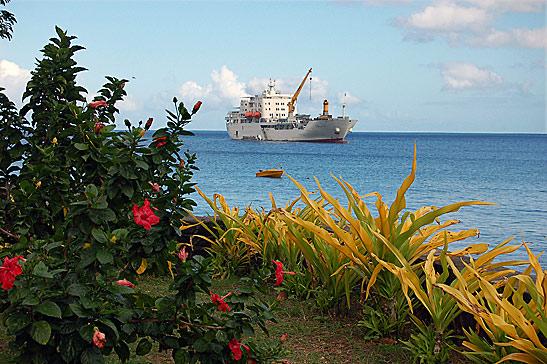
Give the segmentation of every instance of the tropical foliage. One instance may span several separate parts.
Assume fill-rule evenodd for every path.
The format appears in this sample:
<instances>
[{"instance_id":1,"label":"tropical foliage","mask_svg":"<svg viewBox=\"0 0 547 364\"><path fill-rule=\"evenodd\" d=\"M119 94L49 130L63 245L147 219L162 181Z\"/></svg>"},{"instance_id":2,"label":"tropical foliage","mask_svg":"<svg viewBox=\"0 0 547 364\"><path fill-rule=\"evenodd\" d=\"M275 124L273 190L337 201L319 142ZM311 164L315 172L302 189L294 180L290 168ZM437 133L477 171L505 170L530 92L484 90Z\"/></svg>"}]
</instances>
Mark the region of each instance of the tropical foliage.
<instances>
[{"instance_id":1,"label":"tropical foliage","mask_svg":"<svg viewBox=\"0 0 547 364\"><path fill-rule=\"evenodd\" d=\"M300 192L300 197L280 209L272 198L272 211L253 211L249 205L241 217L236 208L229 209L223 201L222 208L200 193L226 225L217 227L218 231L232 232L231 244L238 244L240 250L260 259L267 265L275 258L285 262L297 275L285 277L284 288L290 292L298 292L294 287L303 287L298 296L305 298L314 297L319 309L329 310L345 296L349 306L351 296L359 282L364 304L364 313L359 325L363 327L367 338L408 336L406 344L413 352L415 363L446 363L458 338L453 331L456 318L464 311L473 313L482 302L489 307L479 310L490 311L497 315L495 319L477 318L481 326L492 337L486 340L471 328L465 328L469 341L463 344L470 350L466 354L480 362L490 357L492 363L502 360L531 360L531 355L536 355L533 362L541 362L542 347L538 346L545 337L543 332L533 336L542 327L544 312L537 307L544 307L542 296L543 275L539 274L540 283L532 284L529 277L520 276L505 278L515 270L501 267L525 264L529 261L493 261L505 254L515 252L521 245L508 245L510 239L489 250L486 243L472 244L463 249L449 252L449 244L478 235L478 230L471 229L455 232L446 230L461 221L453 219L441 222L438 217L457 211L463 206L492 204L479 201L470 201L455 203L442 207L424 206L413 212L405 211L406 205L405 194L415 180L416 165L416 145L411 172L399 189L393 203L389 207L377 191L363 197L341 178L334 177L347 198L347 207L323 189L317 180L318 193L310 192L289 176ZM506 297L511 296L523 315L528 315L530 329L525 330L525 323L519 321L520 329L507 327L514 324L514 318L503 328L494 327L501 322L498 316L506 318L497 311L502 309L492 292L503 287ZM461 272L453 260L477 255ZM372 215L364 200L371 195L376 197L376 218ZM227 249L231 246L217 240L215 249ZM409 318L415 325L414 332L407 336ZM476 298L472 301L461 298L462 294ZM534 297L532 302L523 298L529 293ZM532 267L542 270L536 260ZM221 196L215 194L215 199L224 200ZM463 302L469 303L466 310ZM421 315L414 314L417 308ZM249 250L244 250L243 242ZM309 282L302 281L305 276ZM523 274L529 274L530 268Z\"/></svg>"},{"instance_id":2,"label":"tropical foliage","mask_svg":"<svg viewBox=\"0 0 547 364\"><path fill-rule=\"evenodd\" d=\"M183 128L202 105L198 101L191 112L175 98L173 111L167 111L167 126L151 132L152 118L135 126L125 119L126 131L115 131L116 104L125 97L127 80L110 77L93 101L86 103L86 90L77 84L76 76L85 69L77 65L74 55L83 48L73 44L74 37L56 27L56 36L44 48L24 94L24 105L19 112L12 102L0 91L0 234L2 266L0 270L0 308L2 320L11 338L10 348L18 354L17 363L102 363L104 356L114 353L124 362L130 358L129 344L136 342L136 355L144 355L152 349L152 341L159 342L160 351L170 349L175 363L199 362L203 363L234 362L243 358L249 362L268 362L275 359L281 347L261 348L248 341L256 326L266 329L265 322L273 319L274 304L248 300L256 287L257 279L243 279L238 290L231 292L210 292L211 275L210 262L198 256L191 256L178 246L179 222L195 204L188 196L195 189L191 179L195 170L195 155L183 151L182 137L192 135ZM141 292L138 285L139 277L143 272L170 275L173 281L168 294L160 299ZM199 293L211 299L197 299Z\"/></svg>"}]
</instances>

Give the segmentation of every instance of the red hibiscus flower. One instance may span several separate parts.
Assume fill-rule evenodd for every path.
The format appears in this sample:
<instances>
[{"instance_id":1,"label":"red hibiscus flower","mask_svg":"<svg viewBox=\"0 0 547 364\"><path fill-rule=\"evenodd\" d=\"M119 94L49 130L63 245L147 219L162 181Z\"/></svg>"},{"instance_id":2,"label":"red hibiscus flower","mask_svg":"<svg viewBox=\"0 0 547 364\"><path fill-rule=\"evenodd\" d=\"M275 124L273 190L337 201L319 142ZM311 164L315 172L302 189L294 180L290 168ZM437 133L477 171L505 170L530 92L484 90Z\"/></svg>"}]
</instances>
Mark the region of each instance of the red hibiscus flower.
<instances>
[{"instance_id":1,"label":"red hibiscus flower","mask_svg":"<svg viewBox=\"0 0 547 364\"><path fill-rule=\"evenodd\" d=\"M229 346L231 351L232 351L236 360L240 360L242 356L241 346L242 347L247 351L249 357L246 361L250 364L256 364L256 361L249 356L251 356L249 347L239 342L234 338L232 338L229 342Z\"/></svg>"},{"instance_id":2,"label":"red hibiscus flower","mask_svg":"<svg viewBox=\"0 0 547 364\"><path fill-rule=\"evenodd\" d=\"M226 313L232 309L224 302L224 300L225 298L231 295L231 292L226 295L222 297L220 297L212 292L210 292L212 302L218 305L218 309Z\"/></svg>"},{"instance_id":3,"label":"red hibiscus flower","mask_svg":"<svg viewBox=\"0 0 547 364\"><path fill-rule=\"evenodd\" d=\"M233 338L229 341L229 345L230 349L233 353L236 360L240 360L242 356L242 352L240 347L240 343L234 338Z\"/></svg>"},{"instance_id":4,"label":"red hibiscus flower","mask_svg":"<svg viewBox=\"0 0 547 364\"><path fill-rule=\"evenodd\" d=\"M95 123L94 130L95 133L100 133L104 126L104 123L100 122L96 122L98 123Z\"/></svg>"},{"instance_id":5,"label":"red hibiscus flower","mask_svg":"<svg viewBox=\"0 0 547 364\"><path fill-rule=\"evenodd\" d=\"M194 106L192 111L192 115L194 115L200 108L202 104L201 100L200 102L199 100Z\"/></svg>"},{"instance_id":6,"label":"red hibiscus flower","mask_svg":"<svg viewBox=\"0 0 547 364\"><path fill-rule=\"evenodd\" d=\"M160 142L162 140L166 140L166 137L159 137L161 138L154 139L153 142L158 142L157 145L157 147L160 147L166 144L168 142L164 141Z\"/></svg>"},{"instance_id":7,"label":"red hibiscus flower","mask_svg":"<svg viewBox=\"0 0 547 364\"><path fill-rule=\"evenodd\" d=\"M2 288L6 290L13 288L13 284L16 276L22 274L22 267L18 264L18 260L26 261L22 256L18 256L10 259L6 256L2 267L0 267L0 280L2 283Z\"/></svg>"},{"instance_id":8,"label":"red hibiscus flower","mask_svg":"<svg viewBox=\"0 0 547 364\"><path fill-rule=\"evenodd\" d=\"M283 271L283 267L282 263L277 261L273 261L276 265L276 283L273 285L277 285L276 286L281 284L283 280L283 274L287 274L296 275L294 274L296 273L292 272Z\"/></svg>"},{"instance_id":9,"label":"red hibiscus flower","mask_svg":"<svg viewBox=\"0 0 547 364\"><path fill-rule=\"evenodd\" d=\"M136 224L141 225L147 230L151 229L151 225L157 224L159 221L159 217L155 216L151 208L150 209L150 204L147 199L145 199L144 206L140 207L136 204L133 206L133 210L134 220Z\"/></svg>"},{"instance_id":10,"label":"red hibiscus flower","mask_svg":"<svg viewBox=\"0 0 547 364\"><path fill-rule=\"evenodd\" d=\"M105 343L106 343L106 339L105 334L99 331L97 327L95 327L94 330L94 332L92 340L94 345L99 348L103 348Z\"/></svg>"},{"instance_id":11,"label":"red hibiscus flower","mask_svg":"<svg viewBox=\"0 0 547 364\"><path fill-rule=\"evenodd\" d=\"M122 279L115 282L118 285L126 286L132 288L136 287L135 286L135 285L126 279Z\"/></svg>"},{"instance_id":12,"label":"red hibiscus flower","mask_svg":"<svg viewBox=\"0 0 547 364\"><path fill-rule=\"evenodd\" d=\"M107 101L99 100L98 101L94 101L89 104L89 106L95 109L99 107L105 107L109 105L105 102Z\"/></svg>"}]
</instances>

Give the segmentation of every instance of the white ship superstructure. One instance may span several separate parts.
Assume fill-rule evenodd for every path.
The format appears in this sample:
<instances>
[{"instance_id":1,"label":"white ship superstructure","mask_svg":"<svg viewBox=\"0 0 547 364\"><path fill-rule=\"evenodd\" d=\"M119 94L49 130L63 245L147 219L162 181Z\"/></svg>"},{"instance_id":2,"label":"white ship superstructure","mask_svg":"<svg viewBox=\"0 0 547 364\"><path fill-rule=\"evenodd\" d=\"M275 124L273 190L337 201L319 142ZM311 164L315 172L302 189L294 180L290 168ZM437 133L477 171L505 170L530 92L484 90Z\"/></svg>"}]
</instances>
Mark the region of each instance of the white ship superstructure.
<instances>
[{"instance_id":1,"label":"white ship superstructure","mask_svg":"<svg viewBox=\"0 0 547 364\"><path fill-rule=\"evenodd\" d=\"M357 121L345 116L334 118L328 114L328 101L324 101L323 114L316 118L312 118L308 115L302 115L296 114L296 99L312 69L310 69L295 94L283 94L275 90L275 85L270 81L268 88L259 95L243 98L240 103L240 107L228 113L226 120L227 131L232 139L237 140L292 141L342 142Z\"/></svg>"}]
</instances>

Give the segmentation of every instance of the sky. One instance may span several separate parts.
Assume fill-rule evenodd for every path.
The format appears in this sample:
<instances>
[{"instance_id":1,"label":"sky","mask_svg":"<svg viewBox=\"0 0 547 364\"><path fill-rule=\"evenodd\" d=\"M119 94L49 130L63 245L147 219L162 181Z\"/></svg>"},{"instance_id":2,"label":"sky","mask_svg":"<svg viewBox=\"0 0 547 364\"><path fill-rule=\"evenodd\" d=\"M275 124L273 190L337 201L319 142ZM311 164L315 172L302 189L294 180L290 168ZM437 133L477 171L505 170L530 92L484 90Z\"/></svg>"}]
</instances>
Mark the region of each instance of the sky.
<instances>
[{"instance_id":1,"label":"sky","mask_svg":"<svg viewBox=\"0 0 547 364\"><path fill-rule=\"evenodd\" d=\"M134 123L154 117L154 129L166 125L165 109L171 109L174 95L190 108L199 99L204 105L187 128L194 130L225 130L225 114L239 104L240 97L262 93L271 77L281 93L294 93L309 68L313 70L298 99L298 112L320 115L324 98L329 100L330 114L342 115L342 103L346 102L345 114L358 121L353 131L429 132L546 133L546 52L545 0L400 0L274 1L88 1L12 0L5 8L17 17L12 41L0 39L0 86L17 105L22 106L21 96L44 46L55 33L56 25L78 38L74 42L87 48L75 56L79 65L89 69L79 75L78 82L88 90L87 100L91 101L109 76L128 79L126 99L119 105L120 113L117 123L122 128L124 118Z\"/></svg>"}]
</instances>

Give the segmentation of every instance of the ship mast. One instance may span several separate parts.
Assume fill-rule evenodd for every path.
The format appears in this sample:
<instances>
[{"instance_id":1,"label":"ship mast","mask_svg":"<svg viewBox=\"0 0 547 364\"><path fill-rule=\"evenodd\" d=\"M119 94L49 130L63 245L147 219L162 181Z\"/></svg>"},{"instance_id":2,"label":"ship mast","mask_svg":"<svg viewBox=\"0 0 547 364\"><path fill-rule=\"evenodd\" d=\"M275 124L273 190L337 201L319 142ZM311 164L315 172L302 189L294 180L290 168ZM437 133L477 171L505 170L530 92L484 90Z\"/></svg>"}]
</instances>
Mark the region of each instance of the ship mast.
<instances>
[{"instance_id":1,"label":"ship mast","mask_svg":"<svg viewBox=\"0 0 547 364\"><path fill-rule=\"evenodd\" d=\"M342 107L343 109L342 118L346 117L345 116L345 111L346 103L346 99L347 93L344 93L344 101Z\"/></svg>"}]
</instances>

